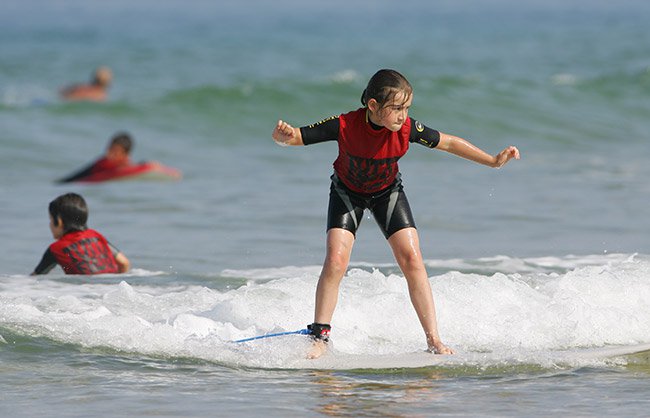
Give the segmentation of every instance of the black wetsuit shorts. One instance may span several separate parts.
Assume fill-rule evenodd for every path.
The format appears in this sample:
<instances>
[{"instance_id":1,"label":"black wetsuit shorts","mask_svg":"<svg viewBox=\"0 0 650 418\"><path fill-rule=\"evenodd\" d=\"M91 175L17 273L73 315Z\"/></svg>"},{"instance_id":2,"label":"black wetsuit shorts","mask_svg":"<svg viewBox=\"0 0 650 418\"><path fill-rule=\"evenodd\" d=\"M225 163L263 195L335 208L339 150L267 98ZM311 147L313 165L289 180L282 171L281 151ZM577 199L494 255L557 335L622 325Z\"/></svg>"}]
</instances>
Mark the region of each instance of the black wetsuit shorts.
<instances>
[{"instance_id":1,"label":"black wetsuit shorts","mask_svg":"<svg viewBox=\"0 0 650 418\"><path fill-rule=\"evenodd\" d=\"M335 174L331 177L332 181L330 192L327 225L327 230L334 228L343 228L355 234L363 217L364 210L369 208L386 239L396 232L402 229L411 227L415 228L415 224L407 198L402 186L401 177L399 173L393 185L375 194L370 195L357 193L346 187Z\"/></svg>"}]
</instances>

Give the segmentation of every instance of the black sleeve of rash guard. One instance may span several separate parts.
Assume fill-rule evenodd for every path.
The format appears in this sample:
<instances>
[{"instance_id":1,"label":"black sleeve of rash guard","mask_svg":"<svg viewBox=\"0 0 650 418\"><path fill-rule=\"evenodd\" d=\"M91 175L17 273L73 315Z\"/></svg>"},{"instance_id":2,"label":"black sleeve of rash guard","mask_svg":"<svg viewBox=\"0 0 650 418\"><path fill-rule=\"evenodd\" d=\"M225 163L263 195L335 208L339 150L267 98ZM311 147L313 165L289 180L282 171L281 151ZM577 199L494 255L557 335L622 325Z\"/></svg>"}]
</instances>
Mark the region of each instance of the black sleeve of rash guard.
<instances>
[{"instance_id":1,"label":"black sleeve of rash guard","mask_svg":"<svg viewBox=\"0 0 650 418\"><path fill-rule=\"evenodd\" d=\"M413 143L418 143L425 146L429 148L435 148L439 144L440 138L440 133L436 130L428 127L419 122L414 119L411 119L411 130L410 134L409 141Z\"/></svg>"},{"instance_id":2,"label":"black sleeve of rash guard","mask_svg":"<svg viewBox=\"0 0 650 418\"><path fill-rule=\"evenodd\" d=\"M95 164L94 161L76 172L69 175L56 181L58 183L64 183L73 182L90 175Z\"/></svg>"},{"instance_id":3,"label":"black sleeve of rash guard","mask_svg":"<svg viewBox=\"0 0 650 418\"><path fill-rule=\"evenodd\" d=\"M326 141L338 140L340 122L338 116L332 116L332 117L325 119L314 124L302 127L300 129L304 146Z\"/></svg>"},{"instance_id":4,"label":"black sleeve of rash guard","mask_svg":"<svg viewBox=\"0 0 650 418\"><path fill-rule=\"evenodd\" d=\"M45 252L41 260L38 265L34 270L33 275L47 274L50 271L57 265L57 261L52 253L49 248Z\"/></svg>"}]
</instances>

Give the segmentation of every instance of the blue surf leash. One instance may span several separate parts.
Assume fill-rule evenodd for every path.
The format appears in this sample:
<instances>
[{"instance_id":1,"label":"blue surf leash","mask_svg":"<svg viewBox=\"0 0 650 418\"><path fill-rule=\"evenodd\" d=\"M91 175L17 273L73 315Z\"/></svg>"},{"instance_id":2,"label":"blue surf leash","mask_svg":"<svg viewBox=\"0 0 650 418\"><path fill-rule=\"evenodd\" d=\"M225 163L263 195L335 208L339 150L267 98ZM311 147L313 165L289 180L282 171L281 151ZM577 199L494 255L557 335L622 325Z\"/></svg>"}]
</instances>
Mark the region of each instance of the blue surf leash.
<instances>
[{"instance_id":1,"label":"blue surf leash","mask_svg":"<svg viewBox=\"0 0 650 418\"><path fill-rule=\"evenodd\" d=\"M231 342L237 343L241 343L255 340L268 338L287 335L297 334L302 335L306 335L310 334L310 330L306 329L301 329L301 330L285 332L266 334L259 336L253 337L237 340Z\"/></svg>"}]
</instances>

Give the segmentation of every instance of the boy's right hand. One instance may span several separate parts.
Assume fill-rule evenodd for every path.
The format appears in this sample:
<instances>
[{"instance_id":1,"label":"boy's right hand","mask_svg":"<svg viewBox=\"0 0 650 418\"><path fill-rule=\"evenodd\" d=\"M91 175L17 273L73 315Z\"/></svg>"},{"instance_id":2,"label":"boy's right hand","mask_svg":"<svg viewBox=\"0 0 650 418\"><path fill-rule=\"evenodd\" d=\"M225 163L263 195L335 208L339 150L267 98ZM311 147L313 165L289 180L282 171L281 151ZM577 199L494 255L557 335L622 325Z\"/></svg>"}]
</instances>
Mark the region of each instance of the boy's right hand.
<instances>
[{"instance_id":1,"label":"boy's right hand","mask_svg":"<svg viewBox=\"0 0 650 418\"><path fill-rule=\"evenodd\" d=\"M296 141L296 131L291 125L286 122L279 120L272 134L272 137L276 143L283 146L294 145Z\"/></svg>"}]
</instances>

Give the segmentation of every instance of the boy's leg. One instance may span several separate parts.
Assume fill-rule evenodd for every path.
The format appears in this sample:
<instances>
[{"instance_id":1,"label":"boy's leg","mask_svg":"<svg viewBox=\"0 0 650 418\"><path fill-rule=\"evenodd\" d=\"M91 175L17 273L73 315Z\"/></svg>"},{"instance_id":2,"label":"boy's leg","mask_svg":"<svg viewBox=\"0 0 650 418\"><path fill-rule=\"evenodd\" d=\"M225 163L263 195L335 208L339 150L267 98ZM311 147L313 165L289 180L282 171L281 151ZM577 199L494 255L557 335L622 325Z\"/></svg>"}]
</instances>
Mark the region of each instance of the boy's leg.
<instances>
[{"instance_id":1,"label":"boy's leg","mask_svg":"<svg viewBox=\"0 0 650 418\"><path fill-rule=\"evenodd\" d=\"M426 335L429 350L444 354L451 354L453 351L444 345L440 339L438 332L434 301L426 270L422 258L417 231L415 228L404 228L391 235L388 240L397 262L406 278L408 286L410 298Z\"/></svg>"},{"instance_id":2,"label":"boy's leg","mask_svg":"<svg viewBox=\"0 0 650 418\"><path fill-rule=\"evenodd\" d=\"M326 256L319 279L316 293L315 316L315 323L330 324L337 301L339 286L348 266L352 249L354 242L354 235L349 231L339 228L333 228L328 231L327 238L327 247Z\"/></svg>"},{"instance_id":3,"label":"boy's leg","mask_svg":"<svg viewBox=\"0 0 650 418\"><path fill-rule=\"evenodd\" d=\"M316 293L314 322L320 324L330 324L338 299L339 286L348 266L355 237L350 231L340 228L332 228L328 231L327 238L327 250L325 259L318 283ZM316 358L323 354L326 348L324 342L317 340L307 357L312 358Z\"/></svg>"}]
</instances>

